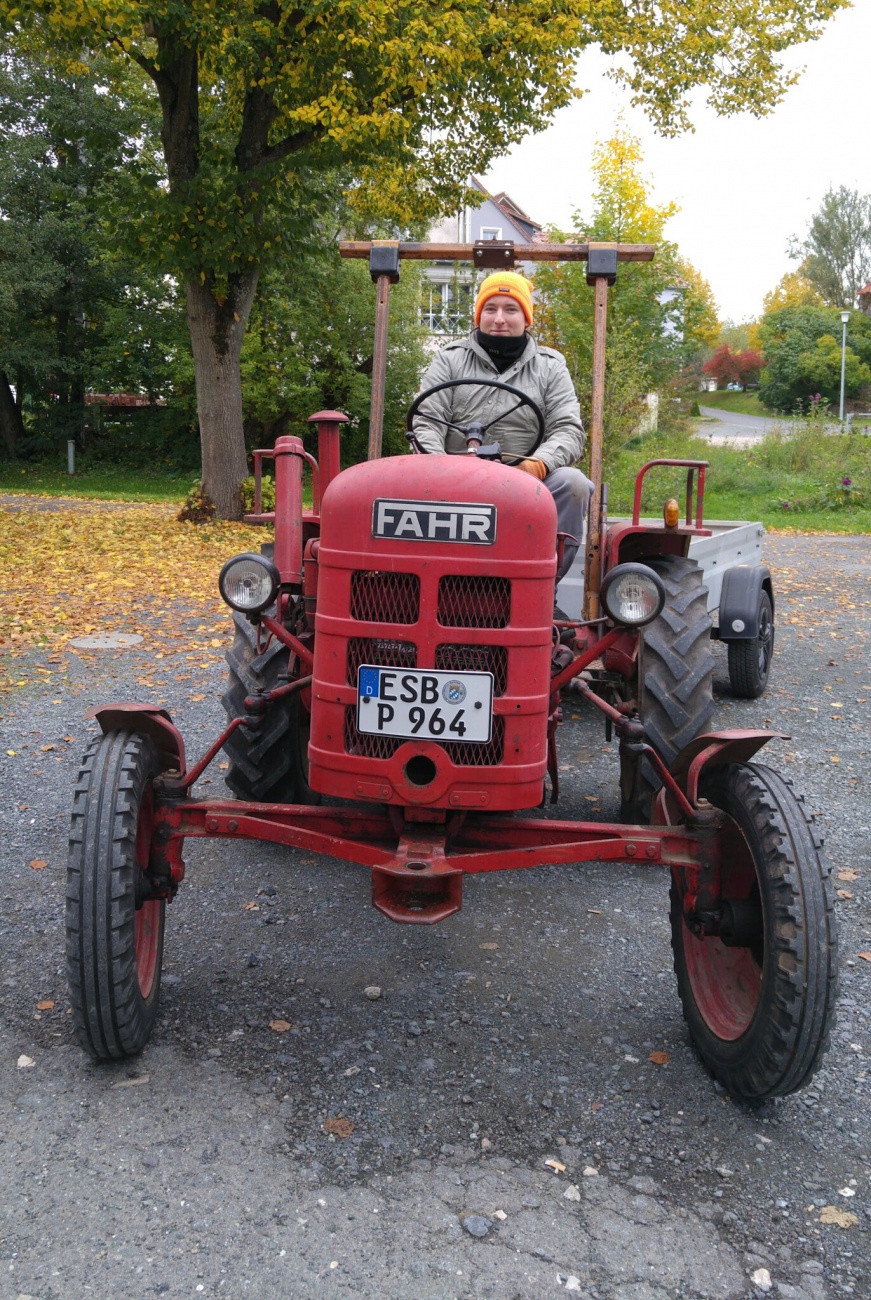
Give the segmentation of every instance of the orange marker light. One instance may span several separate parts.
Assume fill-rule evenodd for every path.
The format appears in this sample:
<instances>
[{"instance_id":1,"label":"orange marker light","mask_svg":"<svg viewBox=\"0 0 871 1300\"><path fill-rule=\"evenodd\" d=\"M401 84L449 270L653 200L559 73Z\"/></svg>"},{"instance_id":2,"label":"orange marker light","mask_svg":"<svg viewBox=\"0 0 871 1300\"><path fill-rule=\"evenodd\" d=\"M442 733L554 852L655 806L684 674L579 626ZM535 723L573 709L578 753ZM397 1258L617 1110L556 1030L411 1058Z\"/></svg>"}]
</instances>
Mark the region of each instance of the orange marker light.
<instances>
[{"instance_id":1,"label":"orange marker light","mask_svg":"<svg viewBox=\"0 0 871 1300\"><path fill-rule=\"evenodd\" d=\"M665 503L663 515L666 527L672 528L678 525L680 518L680 508L677 500L673 498L669 498Z\"/></svg>"}]
</instances>

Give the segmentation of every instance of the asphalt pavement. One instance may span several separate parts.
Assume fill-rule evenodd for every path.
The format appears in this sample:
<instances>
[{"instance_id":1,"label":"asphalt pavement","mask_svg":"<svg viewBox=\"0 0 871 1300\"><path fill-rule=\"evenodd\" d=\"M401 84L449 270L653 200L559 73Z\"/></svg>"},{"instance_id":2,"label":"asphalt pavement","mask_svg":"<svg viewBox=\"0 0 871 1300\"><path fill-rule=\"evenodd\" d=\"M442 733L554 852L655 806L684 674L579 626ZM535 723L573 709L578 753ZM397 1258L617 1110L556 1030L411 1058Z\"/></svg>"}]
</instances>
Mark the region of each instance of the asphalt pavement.
<instances>
[{"instance_id":1,"label":"asphalt pavement","mask_svg":"<svg viewBox=\"0 0 871 1300\"><path fill-rule=\"evenodd\" d=\"M754 1109L734 1103L708 1077L689 1046L670 963L666 879L660 869L594 864L500 873L467 881L462 913L435 927L397 927L371 908L365 870L267 845L201 841L187 847L188 876L168 913L162 1008L151 1042L137 1060L97 1067L82 1054L72 1036L62 954L66 837L71 794L92 703L143 696L136 678L155 671L146 644L124 651L70 655L66 669L34 655L26 666L47 681L4 697L0 762L0 1300L199 1296L431 1298L579 1296L588 1300L727 1300L766 1295L792 1300L871 1296L871 1143L869 995L871 991L871 806L867 773L871 712L869 537L767 537L777 596L775 668L767 696L753 703L732 698L719 649L716 726L768 726L791 734L759 756L803 788L824 832L836 878L843 958L838 1020L823 1068L804 1092ZM555 815L606 820L616 816L617 756L596 718L570 706L559 739L564 795ZM159 690L197 756L221 728L218 673L176 681L171 659ZM201 793L222 794L221 771L215 767Z\"/></svg>"},{"instance_id":2,"label":"asphalt pavement","mask_svg":"<svg viewBox=\"0 0 871 1300\"><path fill-rule=\"evenodd\" d=\"M716 445L749 446L761 440L767 432L775 428L782 428L789 424L789 420L748 415L712 407L700 405L701 415L708 421L716 421L715 425L697 425L698 433Z\"/></svg>"}]
</instances>

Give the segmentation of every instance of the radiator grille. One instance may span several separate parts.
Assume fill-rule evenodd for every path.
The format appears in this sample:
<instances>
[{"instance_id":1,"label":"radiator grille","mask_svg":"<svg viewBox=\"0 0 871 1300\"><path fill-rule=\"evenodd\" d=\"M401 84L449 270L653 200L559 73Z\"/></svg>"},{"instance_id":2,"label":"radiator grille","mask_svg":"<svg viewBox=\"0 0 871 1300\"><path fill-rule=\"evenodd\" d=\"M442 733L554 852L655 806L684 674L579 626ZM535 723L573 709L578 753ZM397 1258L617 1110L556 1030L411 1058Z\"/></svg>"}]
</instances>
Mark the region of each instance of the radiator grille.
<instances>
[{"instance_id":1,"label":"radiator grille","mask_svg":"<svg viewBox=\"0 0 871 1300\"><path fill-rule=\"evenodd\" d=\"M399 624L411 624L418 621L420 601L420 578L415 574L369 571L353 571L351 585L351 617L360 621Z\"/></svg>"},{"instance_id":2,"label":"radiator grille","mask_svg":"<svg viewBox=\"0 0 871 1300\"><path fill-rule=\"evenodd\" d=\"M346 709L345 728L345 749L347 753L375 759L387 759L391 757L402 742L400 738L372 735L358 732L356 725L356 711L353 706Z\"/></svg>"},{"instance_id":3,"label":"radiator grille","mask_svg":"<svg viewBox=\"0 0 871 1300\"><path fill-rule=\"evenodd\" d=\"M359 665L367 664L397 668L415 668L417 664L417 648L415 643L377 638L350 638L347 647L347 683L356 686Z\"/></svg>"},{"instance_id":4,"label":"radiator grille","mask_svg":"<svg viewBox=\"0 0 871 1300\"><path fill-rule=\"evenodd\" d=\"M504 747L504 720L502 716L494 716L491 740L486 744L464 744L460 742L449 742L441 745L453 763L459 766L492 766L502 762Z\"/></svg>"},{"instance_id":5,"label":"radiator grille","mask_svg":"<svg viewBox=\"0 0 871 1300\"><path fill-rule=\"evenodd\" d=\"M498 765L502 760L504 749L504 718L496 715L493 719L492 738L487 744L448 742L440 746L455 765L466 767ZM402 738L378 736L358 732L356 725L356 709L352 705L346 709L345 728L345 749L347 753L374 759L389 759L403 742Z\"/></svg>"},{"instance_id":6,"label":"radiator grille","mask_svg":"<svg viewBox=\"0 0 871 1300\"><path fill-rule=\"evenodd\" d=\"M435 669L457 672L470 671L492 673L494 678L494 696L504 695L507 683L507 670L508 656L505 647L486 645L444 644L436 648Z\"/></svg>"},{"instance_id":7,"label":"radiator grille","mask_svg":"<svg viewBox=\"0 0 871 1300\"><path fill-rule=\"evenodd\" d=\"M439 581L437 618L439 623L444 626L475 628L503 628L508 624L510 616L511 583L507 578L448 575Z\"/></svg>"}]
</instances>

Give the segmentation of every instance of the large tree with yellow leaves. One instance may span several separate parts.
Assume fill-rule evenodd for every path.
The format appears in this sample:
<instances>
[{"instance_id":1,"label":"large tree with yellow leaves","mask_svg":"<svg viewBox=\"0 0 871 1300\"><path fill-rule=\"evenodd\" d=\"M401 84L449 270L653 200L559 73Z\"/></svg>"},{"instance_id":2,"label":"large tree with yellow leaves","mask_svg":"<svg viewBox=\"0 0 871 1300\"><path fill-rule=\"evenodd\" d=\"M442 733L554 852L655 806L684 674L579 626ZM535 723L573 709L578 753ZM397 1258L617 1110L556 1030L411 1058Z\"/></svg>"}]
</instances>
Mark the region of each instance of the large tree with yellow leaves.
<instances>
[{"instance_id":1,"label":"large tree with yellow leaves","mask_svg":"<svg viewBox=\"0 0 871 1300\"><path fill-rule=\"evenodd\" d=\"M590 44L627 59L622 77L662 130L687 126L687 93L703 84L718 111L766 112L794 78L780 67L777 55L790 45L817 37L825 21L848 0L710 0L615 0L452 0L182 0L0 0L0 18L9 37L76 51L111 48L144 71L159 97L165 170L142 200L142 240L159 247L167 269L183 279L196 373L205 489L225 518L239 515L238 484L246 476L239 364L241 345L261 269L290 230L318 217L313 177L342 175L367 212L401 224L449 207L461 197L466 178L527 133L539 129L574 95L575 57Z\"/></svg>"}]
</instances>

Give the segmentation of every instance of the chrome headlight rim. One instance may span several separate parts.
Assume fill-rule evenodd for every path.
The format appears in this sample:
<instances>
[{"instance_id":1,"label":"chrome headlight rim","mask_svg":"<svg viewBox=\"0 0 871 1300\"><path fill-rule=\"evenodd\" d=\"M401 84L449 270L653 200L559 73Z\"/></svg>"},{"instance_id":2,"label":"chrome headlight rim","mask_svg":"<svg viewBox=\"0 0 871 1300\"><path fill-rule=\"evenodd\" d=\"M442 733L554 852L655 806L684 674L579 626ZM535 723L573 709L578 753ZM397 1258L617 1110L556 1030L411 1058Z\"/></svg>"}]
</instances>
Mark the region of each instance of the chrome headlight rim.
<instances>
[{"instance_id":1,"label":"chrome headlight rim","mask_svg":"<svg viewBox=\"0 0 871 1300\"><path fill-rule=\"evenodd\" d=\"M248 615L260 614L274 602L280 585L280 574L274 563L265 555L254 553L241 553L228 560L221 569L218 580L219 591L222 598L229 607L237 612ZM251 564L263 570L268 582L267 593L252 603L242 603L231 598L228 593L228 587L233 567L243 563Z\"/></svg>"},{"instance_id":2,"label":"chrome headlight rim","mask_svg":"<svg viewBox=\"0 0 871 1300\"><path fill-rule=\"evenodd\" d=\"M640 562L625 562L614 567L604 578L600 590L600 595L605 611L612 622L620 626L631 628L639 628L647 626L660 615L665 604L666 594L664 585L660 576L649 566ZM630 620L620 613L616 600L617 589L622 582L631 578L643 580L645 585L650 584L656 592L655 603L651 611L642 618Z\"/></svg>"}]
</instances>

